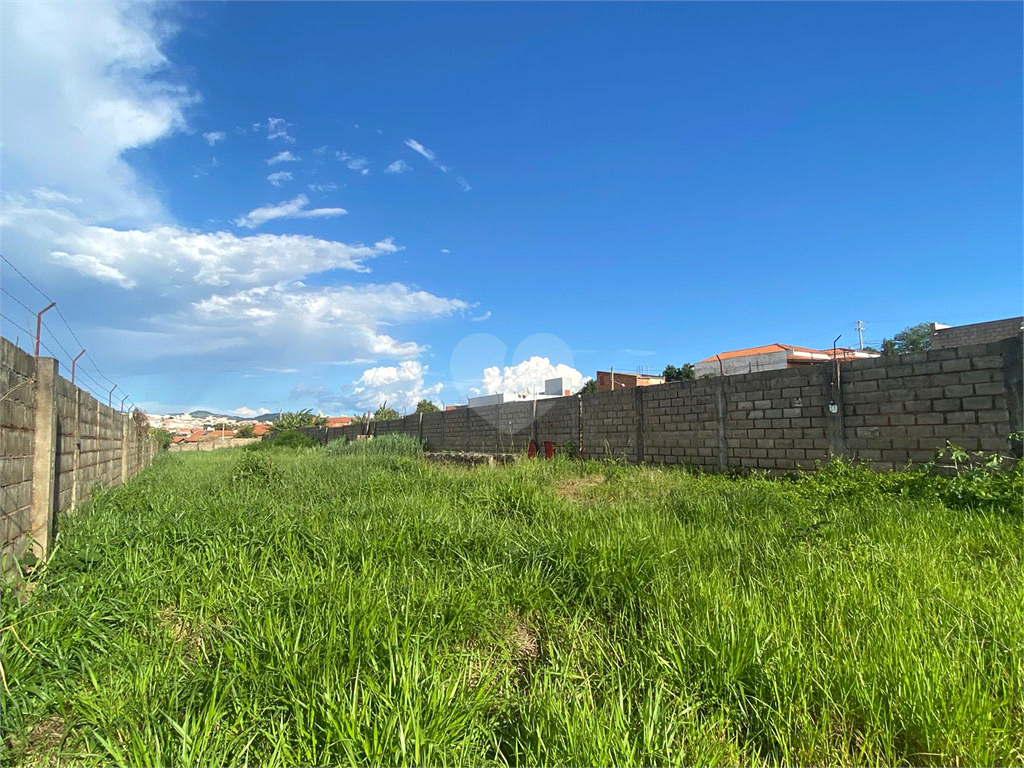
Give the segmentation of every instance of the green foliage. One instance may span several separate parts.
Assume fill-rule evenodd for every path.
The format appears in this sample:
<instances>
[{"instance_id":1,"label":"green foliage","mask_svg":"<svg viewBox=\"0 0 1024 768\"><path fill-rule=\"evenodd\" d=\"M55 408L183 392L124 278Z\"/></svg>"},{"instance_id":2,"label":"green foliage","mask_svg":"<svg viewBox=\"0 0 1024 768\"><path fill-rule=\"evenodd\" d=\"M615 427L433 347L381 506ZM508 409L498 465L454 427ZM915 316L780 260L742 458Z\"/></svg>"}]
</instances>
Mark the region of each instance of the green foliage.
<instances>
[{"instance_id":1,"label":"green foliage","mask_svg":"<svg viewBox=\"0 0 1024 768\"><path fill-rule=\"evenodd\" d=\"M598 391L598 385L596 379L590 379L583 384L583 385L577 392L577 394L583 394L594 393Z\"/></svg>"},{"instance_id":2,"label":"green foliage","mask_svg":"<svg viewBox=\"0 0 1024 768\"><path fill-rule=\"evenodd\" d=\"M667 365L661 374L667 382L680 381L687 381L695 379L695 371L693 363L684 363L680 368L672 365Z\"/></svg>"},{"instance_id":3,"label":"green foliage","mask_svg":"<svg viewBox=\"0 0 1024 768\"><path fill-rule=\"evenodd\" d=\"M288 430L274 433L269 437L257 442L245 445L244 449L248 451L267 451L279 449L315 448L319 443L310 436L296 430Z\"/></svg>"},{"instance_id":4,"label":"green foliage","mask_svg":"<svg viewBox=\"0 0 1024 768\"><path fill-rule=\"evenodd\" d=\"M1024 638L1020 626L1024 540L1019 495L1004 509L987 492L985 506L905 489L921 481L951 484L947 470L996 476L992 459L948 452L925 472L877 474L838 463L796 479L715 476L591 462L539 461L470 469L378 452L406 435L389 435L333 449L260 453L221 451L169 454L122 486L102 492L62 521L58 542L26 601L9 589L0 592L0 656L3 660L1 765L82 765L1021 765Z\"/></svg>"},{"instance_id":5,"label":"green foliage","mask_svg":"<svg viewBox=\"0 0 1024 768\"><path fill-rule=\"evenodd\" d=\"M274 421L271 428L273 432L283 432L309 426L323 426L327 423L325 418L313 415L310 409L306 409L295 412L287 412L280 414L279 418Z\"/></svg>"},{"instance_id":6,"label":"green foliage","mask_svg":"<svg viewBox=\"0 0 1024 768\"><path fill-rule=\"evenodd\" d=\"M417 405L415 412L418 413L431 413L440 411L437 405L431 401L426 399L421 399Z\"/></svg>"},{"instance_id":7,"label":"green foliage","mask_svg":"<svg viewBox=\"0 0 1024 768\"><path fill-rule=\"evenodd\" d=\"M324 448L324 453L328 455L397 456L420 456L423 452L423 445L417 438L404 434L389 434L348 442L340 440L329 442Z\"/></svg>"},{"instance_id":8,"label":"green foliage","mask_svg":"<svg viewBox=\"0 0 1024 768\"><path fill-rule=\"evenodd\" d=\"M148 431L149 436L158 440L162 450L166 450L172 442L173 436L170 432L161 428L150 428Z\"/></svg>"},{"instance_id":9,"label":"green foliage","mask_svg":"<svg viewBox=\"0 0 1024 768\"><path fill-rule=\"evenodd\" d=\"M243 452L239 458L231 478L234 483L255 482L268 483L279 479L280 473L268 456L262 453L256 453L251 452Z\"/></svg>"},{"instance_id":10,"label":"green foliage","mask_svg":"<svg viewBox=\"0 0 1024 768\"><path fill-rule=\"evenodd\" d=\"M377 420L392 420L401 418L401 416L396 409L388 407L386 401L384 401L373 414L373 418Z\"/></svg>"},{"instance_id":11,"label":"green foliage","mask_svg":"<svg viewBox=\"0 0 1024 768\"><path fill-rule=\"evenodd\" d=\"M929 323L921 323L914 326L910 326L898 333L891 339L884 339L882 343L882 353L886 356L890 356L931 350L931 332Z\"/></svg>"},{"instance_id":12,"label":"green foliage","mask_svg":"<svg viewBox=\"0 0 1024 768\"><path fill-rule=\"evenodd\" d=\"M250 424L246 424L239 427L235 432L234 437L242 439L254 437L254 426Z\"/></svg>"}]
</instances>

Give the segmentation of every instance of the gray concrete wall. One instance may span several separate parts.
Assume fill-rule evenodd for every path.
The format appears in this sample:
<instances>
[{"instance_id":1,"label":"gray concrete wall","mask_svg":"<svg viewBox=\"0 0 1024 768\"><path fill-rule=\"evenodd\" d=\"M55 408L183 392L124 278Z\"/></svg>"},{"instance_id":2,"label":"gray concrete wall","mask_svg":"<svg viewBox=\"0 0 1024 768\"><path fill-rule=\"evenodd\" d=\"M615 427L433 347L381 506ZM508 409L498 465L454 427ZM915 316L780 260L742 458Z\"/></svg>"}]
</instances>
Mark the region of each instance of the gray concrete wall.
<instances>
[{"instance_id":1,"label":"gray concrete wall","mask_svg":"<svg viewBox=\"0 0 1024 768\"><path fill-rule=\"evenodd\" d=\"M699 379L706 376L731 375L786 369L788 364L788 354L785 350L763 354L721 359L721 368L718 360L704 361L696 363L694 367L695 377Z\"/></svg>"},{"instance_id":2,"label":"gray concrete wall","mask_svg":"<svg viewBox=\"0 0 1024 768\"><path fill-rule=\"evenodd\" d=\"M422 437L430 451L524 452L532 438L540 446L549 439L562 450L569 444L584 458L618 458L638 462L693 466L709 471L758 469L776 472L813 469L815 463L836 455L865 462L882 471L926 462L949 441L971 450L1006 451L1008 436L1023 429L1022 339L1018 336L1000 341L901 356L822 364L536 401L521 402L427 414L389 422L370 422L370 434L404 433ZM340 429L338 435L354 440L366 427L354 424Z\"/></svg>"},{"instance_id":3,"label":"gray concrete wall","mask_svg":"<svg viewBox=\"0 0 1024 768\"><path fill-rule=\"evenodd\" d=\"M931 349L936 350L975 344L995 342L1018 335L1021 331L1024 317L1016 317L1007 319L943 328L932 328L931 335Z\"/></svg>"},{"instance_id":4,"label":"gray concrete wall","mask_svg":"<svg viewBox=\"0 0 1024 768\"><path fill-rule=\"evenodd\" d=\"M259 437L247 438L220 437L197 442L172 444L168 448L168 452L182 452L209 451L221 449L241 447L255 442L259 442L263 439Z\"/></svg>"},{"instance_id":5,"label":"gray concrete wall","mask_svg":"<svg viewBox=\"0 0 1024 768\"><path fill-rule=\"evenodd\" d=\"M59 376L57 361L51 358L36 358L0 337L0 541L0 558L4 575L13 569L15 561L31 546L37 556L44 557L50 548L58 514L69 511L86 499L95 486L109 487L121 484L149 463L158 451L158 443L148 435L148 427L137 423L132 415L119 413Z\"/></svg>"}]
</instances>

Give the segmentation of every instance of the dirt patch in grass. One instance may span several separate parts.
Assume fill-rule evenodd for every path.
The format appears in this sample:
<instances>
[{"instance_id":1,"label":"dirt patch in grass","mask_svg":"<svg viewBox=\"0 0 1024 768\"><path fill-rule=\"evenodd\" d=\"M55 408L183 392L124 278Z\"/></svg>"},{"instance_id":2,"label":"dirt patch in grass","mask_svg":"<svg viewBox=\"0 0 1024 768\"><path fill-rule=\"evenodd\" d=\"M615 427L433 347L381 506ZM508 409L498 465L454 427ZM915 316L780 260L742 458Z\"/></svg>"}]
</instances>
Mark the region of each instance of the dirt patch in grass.
<instances>
[{"instance_id":1,"label":"dirt patch in grass","mask_svg":"<svg viewBox=\"0 0 1024 768\"><path fill-rule=\"evenodd\" d=\"M159 612L158 624L160 628L169 633L176 643L181 644L187 659L193 660L205 651L206 643L202 630L198 623L185 618L179 615L172 609L164 606Z\"/></svg>"},{"instance_id":2,"label":"dirt patch in grass","mask_svg":"<svg viewBox=\"0 0 1024 768\"><path fill-rule=\"evenodd\" d=\"M507 674L506 680L511 683L511 689L521 691L529 687L535 669L542 662L543 646L539 633L526 621L518 615L514 614L509 617L501 637L495 641L470 640L469 647L474 654L469 679L470 686L474 688L478 686L485 671L497 672L500 678ZM498 695L504 695L510 692L502 681L498 686Z\"/></svg>"},{"instance_id":3,"label":"dirt patch in grass","mask_svg":"<svg viewBox=\"0 0 1024 768\"><path fill-rule=\"evenodd\" d=\"M606 479L604 475L590 475L586 476L576 477L566 479L559 482L556 487L556 493L563 498L576 499L587 495L588 492L595 487L604 483Z\"/></svg>"},{"instance_id":4,"label":"dirt patch in grass","mask_svg":"<svg viewBox=\"0 0 1024 768\"><path fill-rule=\"evenodd\" d=\"M44 765L49 766L58 765L58 758L68 730L65 718L59 714L54 713L45 717L30 728L23 741L8 738L8 744L12 751L12 757L19 765L34 766Z\"/></svg>"}]
</instances>

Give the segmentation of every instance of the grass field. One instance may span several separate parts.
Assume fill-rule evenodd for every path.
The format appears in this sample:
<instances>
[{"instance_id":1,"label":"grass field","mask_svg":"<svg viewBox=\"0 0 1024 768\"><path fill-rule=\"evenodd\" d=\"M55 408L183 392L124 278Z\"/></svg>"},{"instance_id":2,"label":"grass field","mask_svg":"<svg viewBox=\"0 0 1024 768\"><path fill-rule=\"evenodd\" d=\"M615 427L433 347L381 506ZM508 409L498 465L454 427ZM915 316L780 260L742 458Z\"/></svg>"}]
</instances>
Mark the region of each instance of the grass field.
<instances>
[{"instance_id":1,"label":"grass field","mask_svg":"<svg viewBox=\"0 0 1024 768\"><path fill-rule=\"evenodd\" d=\"M83 511L63 521L57 549L24 605L5 589L0 647L4 677L1 764L151 765L528 765L1021 764L1024 567L1024 526L1020 505L953 505L898 493L893 486L845 470L797 481L728 478L562 460L473 469L446 467L364 444L362 448L166 454L124 488L99 494Z\"/></svg>"}]
</instances>

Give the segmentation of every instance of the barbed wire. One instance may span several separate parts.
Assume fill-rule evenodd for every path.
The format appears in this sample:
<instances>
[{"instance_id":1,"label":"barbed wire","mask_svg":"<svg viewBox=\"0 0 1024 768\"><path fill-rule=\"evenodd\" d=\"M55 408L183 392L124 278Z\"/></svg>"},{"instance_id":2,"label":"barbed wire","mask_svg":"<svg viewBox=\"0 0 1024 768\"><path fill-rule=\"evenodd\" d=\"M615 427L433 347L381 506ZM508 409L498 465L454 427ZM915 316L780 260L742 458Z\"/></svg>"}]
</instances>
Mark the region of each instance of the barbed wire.
<instances>
[{"instance_id":1,"label":"barbed wire","mask_svg":"<svg viewBox=\"0 0 1024 768\"><path fill-rule=\"evenodd\" d=\"M111 391L96 378L97 376L113 385L114 390L121 389L119 384L105 374L89 351L85 347L64 315L59 304L21 271L8 257L0 252L0 259L28 284L34 290L47 301L52 303L63 325L89 362L96 375L92 375L84 366L75 366L76 377L81 375L92 384L95 390L88 386L82 387L100 401L100 393L105 393L109 396ZM50 341L60 349L66 357L66 361L52 351L41 339L37 339L32 330L16 322L6 315L0 314L2 318L16 328L26 333L33 343L37 342L53 357L71 367L76 357L61 342L57 334L43 320L40 324L50 336ZM1 291L32 315L36 315L38 311L34 310L5 287L0 287ZM122 393L130 400L130 396L122 389ZM135 408L134 401L130 401L130 407Z\"/></svg>"}]
</instances>

